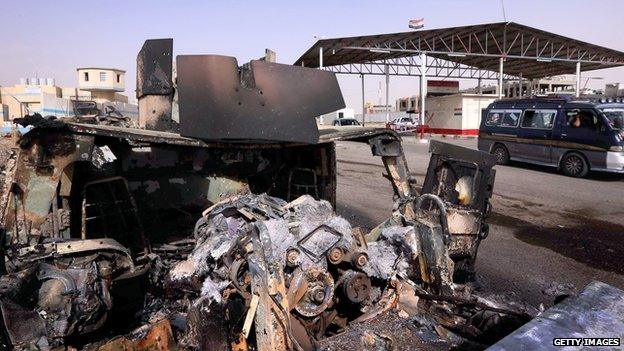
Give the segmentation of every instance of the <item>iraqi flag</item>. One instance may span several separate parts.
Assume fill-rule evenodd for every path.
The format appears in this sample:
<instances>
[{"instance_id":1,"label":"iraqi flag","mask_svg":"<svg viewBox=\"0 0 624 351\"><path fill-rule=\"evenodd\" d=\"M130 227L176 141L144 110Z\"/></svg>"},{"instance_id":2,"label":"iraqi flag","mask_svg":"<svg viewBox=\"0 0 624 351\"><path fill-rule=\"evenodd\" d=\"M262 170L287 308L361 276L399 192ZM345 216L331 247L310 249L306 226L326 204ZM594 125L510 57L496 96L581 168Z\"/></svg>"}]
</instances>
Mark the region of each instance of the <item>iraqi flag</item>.
<instances>
[{"instance_id":1,"label":"iraqi flag","mask_svg":"<svg viewBox=\"0 0 624 351\"><path fill-rule=\"evenodd\" d=\"M414 29L419 29L424 27L424 18L419 18L421 19L417 19L409 20L408 27Z\"/></svg>"}]
</instances>

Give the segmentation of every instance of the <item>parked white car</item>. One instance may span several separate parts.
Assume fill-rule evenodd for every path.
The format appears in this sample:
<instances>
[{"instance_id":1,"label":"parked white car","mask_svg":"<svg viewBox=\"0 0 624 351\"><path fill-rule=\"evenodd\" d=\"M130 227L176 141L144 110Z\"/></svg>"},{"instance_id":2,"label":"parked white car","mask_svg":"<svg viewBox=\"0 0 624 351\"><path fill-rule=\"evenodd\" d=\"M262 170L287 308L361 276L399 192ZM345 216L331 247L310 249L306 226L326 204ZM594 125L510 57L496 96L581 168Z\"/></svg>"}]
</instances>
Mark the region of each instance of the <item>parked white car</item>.
<instances>
[{"instance_id":1,"label":"parked white car","mask_svg":"<svg viewBox=\"0 0 624 351\"><path fill-rule=\"evenodd\" d=\"M405 131L409 130L416 129L416 128L418 124L416 119L409 117L399 117L401 118L397 118L390 123L390 128L394 130L401 131Z\"/></svg>"}]
</instances>

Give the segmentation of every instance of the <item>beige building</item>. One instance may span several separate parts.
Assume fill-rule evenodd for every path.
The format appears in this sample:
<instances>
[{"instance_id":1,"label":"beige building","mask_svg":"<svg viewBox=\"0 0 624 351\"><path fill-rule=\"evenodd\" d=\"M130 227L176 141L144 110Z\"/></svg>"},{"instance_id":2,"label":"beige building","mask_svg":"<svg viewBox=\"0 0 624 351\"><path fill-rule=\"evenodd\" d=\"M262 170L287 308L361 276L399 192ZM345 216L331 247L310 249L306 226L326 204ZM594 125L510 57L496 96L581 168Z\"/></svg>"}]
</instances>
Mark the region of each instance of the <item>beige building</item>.
<instances>
[{"instance_id":1,"label":"beige building","mask_svg":"<svg viewBox=\"0 0 624 351\"><path fill-rule=\"evenodd\" d=\"M90 100L102 104L112 105L126 115L133 116L137 114L137 105L128 103L128 97L122 93L125 89L125 71L120 69L88 67L77 69L78 87L63 87L57 86L53 78L22 78L17 85L5 87L0 87L0 110L2 119L6 121L30 113L39 113L43 115L68 116L73 115L73 100Z\"/></svg>"},{"instance_id":2,"label":"beige building","mask_svg":"<svg viewBox=\"0 0 624 351\"><path fill-rule=\"evenodd\" d=\"M128 103L128 97L120 93L125 91L125 71L113 68L106 68L88 67L86 68L78 68L78 89L84 91L90 92L91 99L99 103L116 101Z\"/></svg>"}]
</instances>

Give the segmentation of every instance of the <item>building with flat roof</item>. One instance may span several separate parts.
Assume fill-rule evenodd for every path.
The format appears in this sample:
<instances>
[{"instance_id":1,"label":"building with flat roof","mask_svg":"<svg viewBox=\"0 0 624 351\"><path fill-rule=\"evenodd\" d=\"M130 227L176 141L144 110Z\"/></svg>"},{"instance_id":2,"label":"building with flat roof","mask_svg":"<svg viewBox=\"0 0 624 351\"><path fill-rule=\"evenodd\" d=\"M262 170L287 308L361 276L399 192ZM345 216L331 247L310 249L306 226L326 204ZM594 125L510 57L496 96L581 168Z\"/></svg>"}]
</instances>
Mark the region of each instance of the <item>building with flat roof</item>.
<instances>
[{"instance_id":1,"label":"building with flat roof","mask_svg":"<svg viewBox=\"0 0 624 351\"><path fill-rule=\"evenodd\" d=\"M78 89L89 92L92 100L98 102L109 102L116 101L128 103L128 97L122 94L125 90L125 71L120 69L112 68L85 67L77 69L78 75Z\"/></svg>"},{"instance_id":2,"label":"building with flat roof","mask_svg":"<svg viewBox=\"0 0 624 351\"><path fill-rule=\"evenodd\" d=\"M139 114L137 104L130 104L127 96L122 94L125 90L125 70L109 68L86 67L77 69L77 77L78 85L74 87L65 87L57 86L54 78L21 78L18 84L11 86L0 87L0 109L3 120L7 121L31 113L39 113L43 115L68 116L74 115L73 108L73 101L77 100L86 101L94 101L99 104L112 105L123 114L132 117Z\"/></svg>"}]
</instances>

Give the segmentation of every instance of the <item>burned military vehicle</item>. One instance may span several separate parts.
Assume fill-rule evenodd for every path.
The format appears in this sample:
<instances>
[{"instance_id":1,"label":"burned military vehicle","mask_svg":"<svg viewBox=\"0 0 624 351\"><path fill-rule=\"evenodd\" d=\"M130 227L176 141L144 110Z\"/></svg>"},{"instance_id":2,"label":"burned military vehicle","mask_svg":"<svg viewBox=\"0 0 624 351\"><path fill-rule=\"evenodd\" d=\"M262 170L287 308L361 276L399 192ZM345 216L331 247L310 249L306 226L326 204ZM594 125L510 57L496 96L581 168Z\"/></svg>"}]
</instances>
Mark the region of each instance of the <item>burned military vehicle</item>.
<instances>
[{"instance_id":1,"label":"burned military vehicle","mask_svg":"<svg viewBox=\"0 0 624 351\"><path fill-rule=\"evenodd\" d=\"M432 159L420 192L410 174L398 134L389 130L363 129L319 132L313 117L345 106L333 73L258 60L239 67L234 58L214 55L178 56L175 80L172 74L172 40L148 40L138 56L139 129L69 118L52 120L30 115L20 121L35 127L17 141L16 153L9 162L2 200L3 251L5 264L0 281L0 309L2 313L4 345L20 349L35 348L73 347L95 350L195 349L200 350L302 350L329 349L344 342L351 330L384 318L408 296L412 296L409 317L418 319L418 327L408 344L446 349L463 344L483 348L526 321L528 314L478 299L458 278L471 278L480 241L488 235L487 218L494 179L494 158L486 153L431 142ZM369 143L373 155L380 157L395 194L394 210L383 223L366 233L333 212L336 200L336 170L335 141L348 140ZM365 342L365 347L388 342L377 334ZM405 318L387 322L393 326L405 326Z\"/></svg>"}]
</instances>

